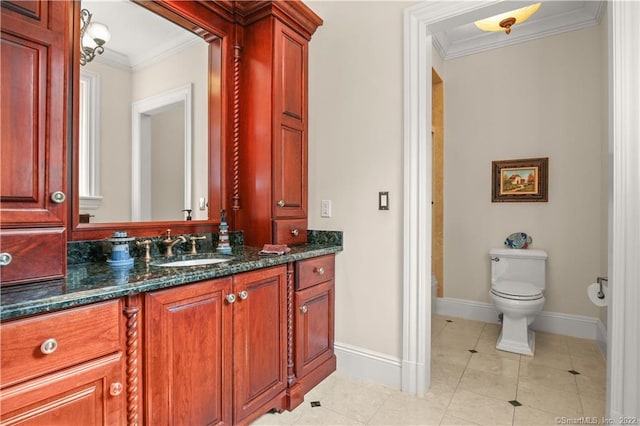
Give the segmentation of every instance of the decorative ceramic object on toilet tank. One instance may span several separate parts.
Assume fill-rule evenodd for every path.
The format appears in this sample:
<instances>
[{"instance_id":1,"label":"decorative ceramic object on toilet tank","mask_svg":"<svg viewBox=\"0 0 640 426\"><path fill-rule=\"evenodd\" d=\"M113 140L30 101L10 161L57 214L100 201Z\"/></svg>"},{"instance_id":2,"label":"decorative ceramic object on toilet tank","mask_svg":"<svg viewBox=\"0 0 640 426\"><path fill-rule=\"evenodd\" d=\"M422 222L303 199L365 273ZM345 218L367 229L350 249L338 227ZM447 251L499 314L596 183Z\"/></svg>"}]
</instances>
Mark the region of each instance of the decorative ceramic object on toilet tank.
<instances>
[{"instance_id":1,"label":"decorative ceramic object on toilet tank","mask_svg":"<svg viewBox=\"0 0 640 426\"><path fill-rule=\"evenodd\" d=\"M507 247L517 249L527 249L528 245L532 243L532 238L525 233L521 232L517 232L509 235L505 240L504 245Z\"/></svg>"}]
</instances>

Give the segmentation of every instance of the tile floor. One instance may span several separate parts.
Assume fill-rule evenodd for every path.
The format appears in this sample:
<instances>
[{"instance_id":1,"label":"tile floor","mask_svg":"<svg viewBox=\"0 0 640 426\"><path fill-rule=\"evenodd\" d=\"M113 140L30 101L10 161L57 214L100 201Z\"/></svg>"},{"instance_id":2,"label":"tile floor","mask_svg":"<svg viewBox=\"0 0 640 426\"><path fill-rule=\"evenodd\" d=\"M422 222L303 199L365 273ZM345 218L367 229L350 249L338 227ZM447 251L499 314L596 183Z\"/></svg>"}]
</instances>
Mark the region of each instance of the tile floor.
<instances>
[{"instance_id":1,"label":"tile floor","mask_svg":"<svg viewBox=\"0 0 640 426\"><path fill-rule=\"evenodd\" d=\"M304 403L292 412L267 414L256 420L255 425L538 425L583 424L600 424L605 411L605 391L606 363L594 341L540 332L536 333L536 352L534 358L495 350L495 344L501 325L433 315L432 320L432 382L430 390L425 397L417 398L379 385L360 382L336 372L306 395ZM321 407L311 407L311 401L320 401Z\"/></svg>"}]
</instances>

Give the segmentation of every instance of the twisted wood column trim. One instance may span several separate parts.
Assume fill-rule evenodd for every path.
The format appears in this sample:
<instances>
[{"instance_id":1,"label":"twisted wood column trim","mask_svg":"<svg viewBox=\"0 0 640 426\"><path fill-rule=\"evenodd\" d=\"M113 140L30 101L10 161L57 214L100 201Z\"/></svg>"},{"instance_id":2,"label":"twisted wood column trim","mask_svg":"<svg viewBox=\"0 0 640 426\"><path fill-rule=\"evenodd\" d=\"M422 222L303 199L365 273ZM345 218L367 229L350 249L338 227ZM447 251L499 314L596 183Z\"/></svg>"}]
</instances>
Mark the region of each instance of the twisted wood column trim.
<instances>
[{"instance_id":1,"label":"twisted wood column trim","mask_svg":"<svg viewBox=\"0 0 640 426\"><path fill-rule=\"evenodd\" d=\"M140 309L136 298L127 298L127 302L123 311L126 318L126 363L127 419L127 424L131 426L137 426L139 422L138 414L139 410L138 363L138 348L139 344L138 327L138 318Z\"/></svg>"},{"instance_id":2,"label":"twisted wood column trim","mask_svg":"<svg viewBox=\"0 0 640 426\"><path fill-rule=\"evenodd\" d=\"M290 388L295 383L296 379L294 371L294 355L293 351L294 329L294 263L289 262L287 266L287 381Z\"/></svg>"},{"instance_id":3,"label":"twisted wood column trim","mask_svg":"<svg viewBox=\"0 0 640 426\"><path fill-rule=\"evenodd\" d=\"M240 72L241 50L240 44L236 43L234 47L233 84L233 149L232 162L233 182L232 205L232 210L236 211L240 209L239 171L240 151Z\"/></svg>"}]
</instances>

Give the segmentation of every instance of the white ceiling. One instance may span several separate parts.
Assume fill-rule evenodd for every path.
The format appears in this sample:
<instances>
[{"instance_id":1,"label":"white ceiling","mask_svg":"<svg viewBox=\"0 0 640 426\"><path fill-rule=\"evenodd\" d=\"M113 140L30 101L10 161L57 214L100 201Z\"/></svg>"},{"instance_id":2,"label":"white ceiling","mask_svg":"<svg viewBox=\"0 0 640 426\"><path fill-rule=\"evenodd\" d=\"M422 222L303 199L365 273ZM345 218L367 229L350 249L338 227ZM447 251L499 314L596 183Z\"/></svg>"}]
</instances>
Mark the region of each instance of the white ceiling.
<instances>
[{"instance_id":1,"label":"white ceiling","mask_svg":"<svg viewBox=\"0 0 640 426\"><path fill-rule=\"evenodd\" d=\"M110 41L105 44L105 52L97 60L122 68L137 69L145 67L192 45L197 42L205 43L200 37L174 24L167 20L128 0L82 0L82 7L88 9L93 15L92 21L100 22L108 26L111 36Z\"/></svg>"},{"instance_id":2,"label":"white ceiling","mask_svg":"<svg viewBox=\"0 0 640 426\"><path fill-rule=\"evenodd\" d=\"M584 1L543 1L537 12L527 21L522 24L513 26L511 34L507 35L503 32L485 32L478 29L473 22L477 20L487 18L508 11L517 9L538 2L534 1L509 1L499 2L487 1L487 7L468 15L455 18L438 26L442 28L431 28L433 35L433 44L443 59L451 59L491 49L497 48L557 34L562 32L571 31L599 24L606 7L606 1L602 0Z\"/></svg>"}]
</instances>

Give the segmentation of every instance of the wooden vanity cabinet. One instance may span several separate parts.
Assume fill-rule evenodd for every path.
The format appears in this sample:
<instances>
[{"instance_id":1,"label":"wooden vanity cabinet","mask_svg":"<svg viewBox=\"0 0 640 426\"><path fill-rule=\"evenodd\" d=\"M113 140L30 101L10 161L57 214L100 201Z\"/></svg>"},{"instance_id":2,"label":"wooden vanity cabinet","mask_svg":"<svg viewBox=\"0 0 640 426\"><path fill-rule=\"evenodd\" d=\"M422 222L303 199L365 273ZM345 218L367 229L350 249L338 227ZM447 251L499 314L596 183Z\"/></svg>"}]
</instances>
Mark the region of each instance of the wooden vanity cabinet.
<instances>
[{"instance_id":1,"label":"wooden vanity cabinet","mask_svg":"<svg viewBox=\"0 0 640 426\"><path fill-rule=\"evenodd\" d=\"M0 6L1 28L0 62L1 66L1 140L0 249L4 262L12 261L1 268L1 285L63 278L66 272L67 160L67 104L68 75L66 63L69 54L71 3L64 1L3 1Z\"/></svg>"},{"instance_id":2,"label":"wooden vanity cabinet","mask_svg":"<svg viewBox=\"0 0 640 426\"><path fill-rule=\"evenodd\" d=\"M286 284L286 267L282 266L243 273L228 277L145 294L145 391L147 424L243 424L251 421L273 408L285 410L287 337Z\"/></svg>"},{"instance_id":3,"label":"wooden vanity cabinet","mask_svg":"<svg viewBox=\"0 0 640 426\"><path fill-rule=\"evenodd\" d=\"M231 424L231 390L232 310L224 298L231 293L231 278L222 278L145 294L145 373L144 377L145 395L145 418L148 425L188 424L200 425Z\"/></svg>"},{"instance_id":4,"label":"wooden vanity cabinet","mask_svg":"<svg viewBox=\"0 0 640 426\"><path fill-rule=\"evenodd\" d=\"M335 255L327 255L296 262L296 285L294 310L295 326L295 374L297 382L290 390L290 410L303 401L304 394L314 387L329 375L336 369L336 357L334 353L334 327Z\"/></svg>"},{"instance_id":5,"label":"wooden vanity cabinet","mask_svg":"<svg viewBox=\"0 0 640 426\"><path fill-rule=\"evenodd\" d=\"M245 244L259 246L266 243L287 244L300 244L306 242L307 226L307 127L307 89L308 43L317 28L323 21L301 2L249 2L242 3L245 22L242 52L241 84L240 93L240 197L241 207L235 228L244 230Z\"/></svg>"},{"instance_id":6,"label":"wooden vanity cabinet","mask_svg":"<svg viewBox=\"0 0 640 426\"><path fill-rule=\"evenodd\" d=\"M93 425L114 425L126 423L126 390L122 306L119 299L34 317L4 322L0 327L1 337L1 365L2 371L0 400L2 424L51 425L68 425L72 424Z\"/></svg>"},{"instance_id":7,"label":"wooden vanity cabinet","mask_svg":"<svg viewBox=\"0 0 640 426\"><path fill-rule=\"evenodd\" d=\"M236 300L233 306L234 313L233 326L234 423L248 423L272 409L284 410L286 406L287 368L287 296L286 265L234 275L233 285Z\"/></svg>"}]
</instances>

